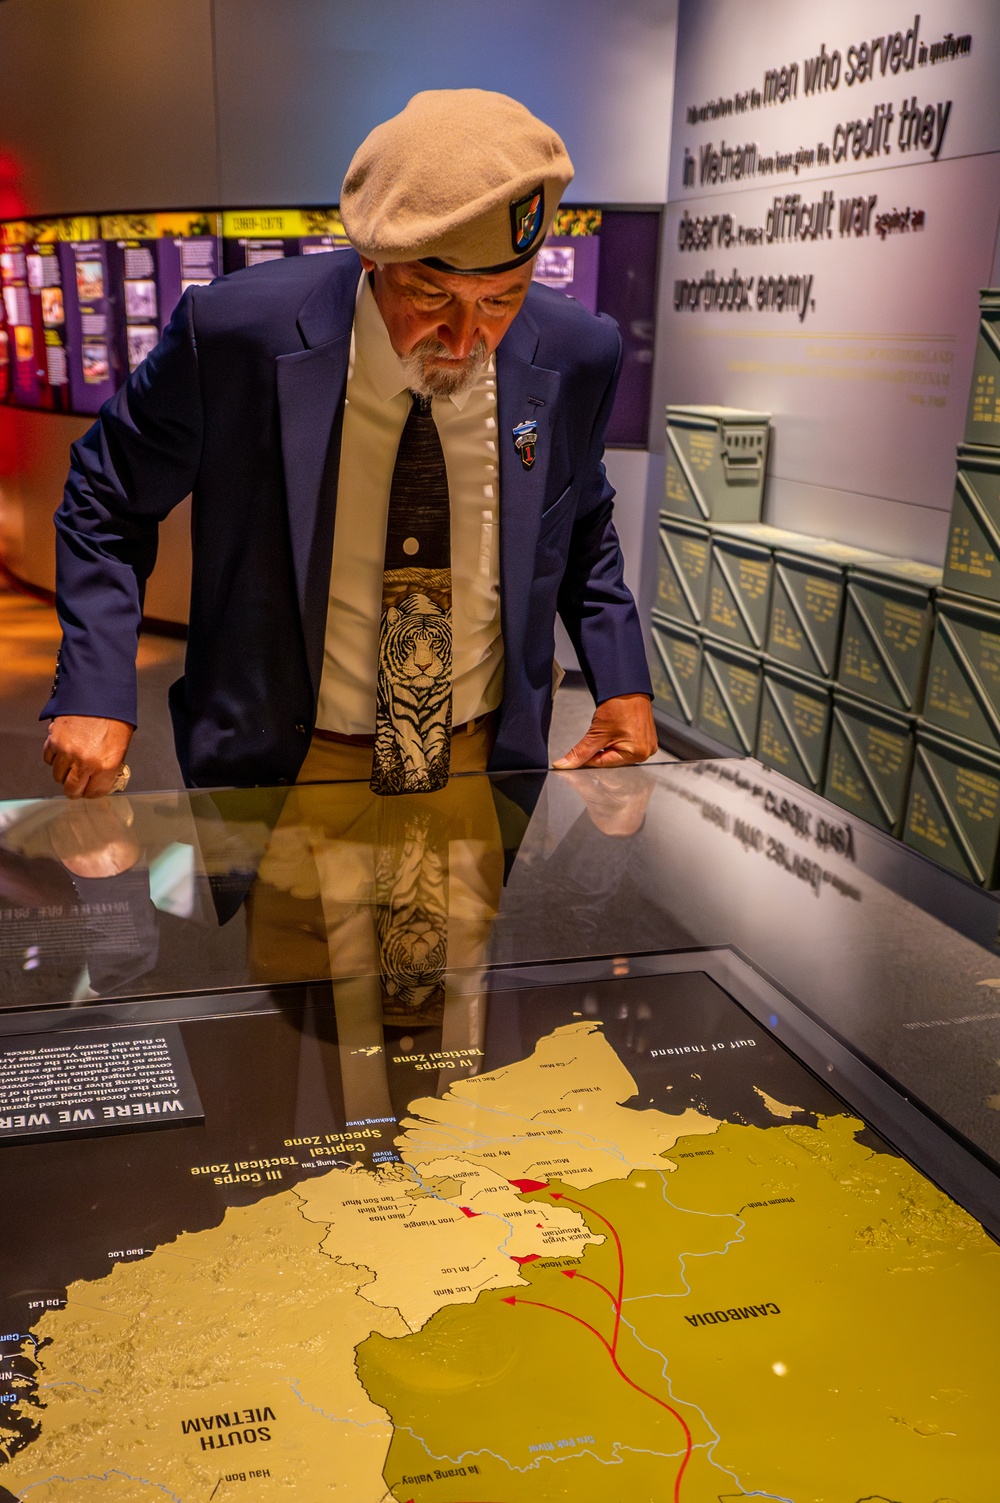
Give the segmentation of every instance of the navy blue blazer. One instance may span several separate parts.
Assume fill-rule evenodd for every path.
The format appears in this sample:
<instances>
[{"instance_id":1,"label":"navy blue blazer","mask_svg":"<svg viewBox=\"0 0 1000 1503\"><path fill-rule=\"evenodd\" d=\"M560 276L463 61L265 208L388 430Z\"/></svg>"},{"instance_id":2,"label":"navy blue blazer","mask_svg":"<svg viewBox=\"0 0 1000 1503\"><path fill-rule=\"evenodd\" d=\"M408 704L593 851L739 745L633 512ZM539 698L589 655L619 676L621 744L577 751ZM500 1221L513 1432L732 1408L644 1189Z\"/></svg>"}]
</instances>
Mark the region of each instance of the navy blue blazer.
<instances>
[{"instance_id":1,"label":"navy blue blazer","mask_svg":"<svg viewBox=\"0 0 1000 1503\"><path fill-rule=\"evenodd\" d=\"M145 582L156 560L158 523L191 491L193 576L185 674L169 691L179 763L189 786L274 784L294 781L309 746L322 671L340 444L359 260L352 251L271 262L186 292L159 344L74 446L64 498L57 512L57 602L64 638L52 696L42 713L91 715L137 722L135 653ZM497 352L501 608L505 661L503 697L492 769L546 766L556 611L567 627L595 699L651 690L636 608L627 587L601 455L622 355L617 326L558 293L535 284ZM537 421L537 456L532 469L524 468L511 431L528 417Z\"/></svg>"}]
</instances>

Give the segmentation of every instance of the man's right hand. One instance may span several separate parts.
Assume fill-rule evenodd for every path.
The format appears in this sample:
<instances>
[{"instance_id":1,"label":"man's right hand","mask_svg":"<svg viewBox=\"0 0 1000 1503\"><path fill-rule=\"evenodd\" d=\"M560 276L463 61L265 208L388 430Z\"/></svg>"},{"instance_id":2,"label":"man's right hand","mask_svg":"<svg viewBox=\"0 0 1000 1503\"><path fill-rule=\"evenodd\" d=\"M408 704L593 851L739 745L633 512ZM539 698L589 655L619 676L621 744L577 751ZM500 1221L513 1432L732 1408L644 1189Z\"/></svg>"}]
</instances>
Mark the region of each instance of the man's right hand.
<instances>
[{"instance_id":1,"label":"man's right hand","mask_svg":"<svg viewBox=\"0 0 1000 1503\"><path fill-rule=\"evenodd\" d=\"M53 776L69 798L99 798L109 793L123 766L134 729L130 723L97 717L68 715L55 717L52 721L43 751L44 761L52 767Z\"/></svg>"}]
</instances>

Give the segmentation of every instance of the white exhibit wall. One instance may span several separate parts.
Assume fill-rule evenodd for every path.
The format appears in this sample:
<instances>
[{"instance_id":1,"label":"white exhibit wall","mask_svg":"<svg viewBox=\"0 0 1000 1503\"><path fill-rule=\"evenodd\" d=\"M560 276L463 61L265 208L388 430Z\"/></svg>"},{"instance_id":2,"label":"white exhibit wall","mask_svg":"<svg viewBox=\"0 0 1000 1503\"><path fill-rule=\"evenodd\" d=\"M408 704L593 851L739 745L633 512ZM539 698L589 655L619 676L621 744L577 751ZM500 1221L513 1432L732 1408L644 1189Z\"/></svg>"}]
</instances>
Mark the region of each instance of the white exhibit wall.
<instances>
[{"instance_id":1,"label":"white exhibit wall","mask_svg":"<svg viewBox=\"0 0 1000 1503\"><path fill-rule=\"evenodd\" d=\"M764 518L780 525L938 564L942 559L954 478L956 444L962 439L978 322L978 290L994 281L1000 196L1000 11L994 0L925 0L918 13L899 0L845 0L836 6L807 6L799 0L681 0L667 209L663 245L649 498L653 510L662 498L663 406L668 402L711 403L768 411L774 416Z\"/></svg>"},{"instance_id":2,"label":"white exhibit wall","mask_svg":"<svg viewBox=\"0 0 1000 1503\"><path fill-rule=\"evenodd\" d=\"M221 194L225 203L254 205L336 202L353 151L371 128L400 110L419 89L475 87L511 93L563 135L577 172L567 198L574 203L663 204L672 106L671 80L678 0L558 0L507 0L501 8L487 0L435 0L431 5L387 0L212 0Z\"/></svg>"}]
</instances>

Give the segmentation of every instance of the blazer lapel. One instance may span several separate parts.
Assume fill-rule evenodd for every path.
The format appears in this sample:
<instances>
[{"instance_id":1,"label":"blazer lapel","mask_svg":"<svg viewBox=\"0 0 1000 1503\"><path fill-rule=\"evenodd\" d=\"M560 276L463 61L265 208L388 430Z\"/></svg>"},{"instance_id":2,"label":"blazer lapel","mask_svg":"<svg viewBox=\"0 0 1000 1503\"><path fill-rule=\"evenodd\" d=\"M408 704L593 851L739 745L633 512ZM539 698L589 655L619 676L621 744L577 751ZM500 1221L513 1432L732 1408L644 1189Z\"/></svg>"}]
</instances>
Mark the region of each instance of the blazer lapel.
<instances>
[{"instance_id":1,"label":"blazer lapel","mask_svg":"<svg viewBox=\"0 0 1000 1503\"><path fill-rule=\"evenodd\" d=\"M330 255L330 274L310 295L299 312L298 327L307 348L277 357L276 363L281 442L294 572L311 679L317 697L322 669L343 415L356 290L361 266L355 254L336 252Z\"/></svg>"},{"instance_id":2,"label":"blazer lapel","mask_svg":"<svg viewBox=\"0 0 1000 1503\"><path fill-rule=\"evenodd\" d=\"M558 373L533 364L538 335L530 318L522 311L497 350L498 457L500 480L500 575L501 617L507 670L523 662L530 592L541 515L544 509L554 412L561 381ZM526 469L514 442L513 428L531 418L537 423L536 455L532 466Z\"/></svg>"}]
</instances>

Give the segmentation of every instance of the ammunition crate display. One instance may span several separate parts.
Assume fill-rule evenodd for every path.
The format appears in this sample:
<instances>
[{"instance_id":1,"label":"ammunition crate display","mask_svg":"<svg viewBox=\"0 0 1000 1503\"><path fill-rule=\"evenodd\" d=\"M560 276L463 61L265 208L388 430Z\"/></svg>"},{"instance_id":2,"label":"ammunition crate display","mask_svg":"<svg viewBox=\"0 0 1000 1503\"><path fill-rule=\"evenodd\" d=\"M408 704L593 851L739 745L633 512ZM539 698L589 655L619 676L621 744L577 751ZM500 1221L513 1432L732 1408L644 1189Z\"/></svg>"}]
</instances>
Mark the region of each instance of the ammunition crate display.
<instances>
[{"instance_id":1,"label":"ammunition crate display","mask_svg":"<svg viewBox=\"0 0 1000 1503\"><path fill-rule=\"evenodd\" d=\"M937 614L931 649L923 715L929 725L992 751L1000 751L1000 609L991 609L942 591L937 599Z\"/></svg>"},{"instance_id":2,"label":"ammunition crate display","mask_svg":"<svg viewBox=\"0 0 1000 1503\"><path fill-rule=\"evenodd\" d=\"M980 295L980 322L964 439L968 444L1000 446L1000 289L983 290Z\"/></svg>"},{"instance_id":3,"label":"ammunition crate display","mask_svg":"<svg viewBox=\"0 0 1000 1503\"><path fill-rule=\"evenodd\" d=\"M1000 602L1000 450L983 446L960 445L958 449L958 465L943 577L943 587L995 602Z\"/></svg>"},{"instance_id":4,"label":"ammunition crate display","mask_svg":"<svg viewBox=\"0 0 1000 1503\"><path fill-rule=\"evenodd\" d=\"M733 522L758 520L761 514L770 417L766 414L725 407L672 405L666 409L666 484L665 511L693 522Z\"/></svg>"},{"instance_id":5,"label":"ammunition crate display","mask_svg":"<svg viewBox=\"0 0 1000 1503\"><path fill-rule=\"evenodd\" d=\"M1000 879L1000 758L956 737L944 735L923 725L918 725L904 836L905 843L980 885L994 888Z\"/></svg>"},{"instance_id":6,"label":"ammunition crate display","mask_svg":"<svg viewBox=\"0 0 1000 1503\"><path fill-rule=\"evenodd\" d=\"M768 652L776 660L819 677L831 677L835 665L840 626L844 582L842 569L797 554L779 553L775 555L768 634Z\"/></svg>"},{"instance_id":7,"label":"ammunition crate display","mask_svg":"<svg viewBox=\"0 0 1000 1503\"><path fill-rule=\"evenodd\" d=\"M761 661L759 656L706 636L704 640L696 722L698 728L738 753L749 756L754 754L761 687Z\"/></svg>"},{"instance_id":8,"label":"ammunition crate display","mask_svg":"<svg viewBox=\"0 0 1000 1503\"><path fill-rule=\"evenodd\" d=\"M701 670L702 644L700 635L691 628L660 618L654 613L651 629L652 644L649 667L654 691L654 711L668 715L689 725L694 722L698 707L698 690Z\"/></svg>"},{"instance_id":9,"label":"ammunition crate display","mask_svg":"<svg viewBox=\"0 0 1000 1503\"><path fill-rule=\"evenodd\" d=\"M658 533L658 560L657 587L653 609L666 617L692 625L701 625L705 612L709 582L710 536L708 528L679 520L661 512Z\"/></svg>"},{"instance_id":10,"label":"ammunition crate display","mask_svg":"<svg viewBox=\"0 0 1000 1503\"><path fill-rule=\"evenodd\" d=\"M775 552L767 649L772 658L798 670L823 678L831 678L837 662L844 591L845 564L813 553L780 550Z\"/></svg>"},{"instance_id":11,"label":"ammunition crate display","mask_svg":"<svg viewBox=\"0 0 1000 1503\"><path fill-rule=\"evenodd\" d=\"M920 713L933 625L933 596L941 581L941 570L912 561L883 559L874 566L850 567L847 578L841 643L836 678L841 685L866 698L903 713Z\"/></svg>"},{"instance_id":12,"label":"ammunition crate display","mask_svg":"<svg viewBox=\"0 0 1000 1503\"><path fill-rule=\"evenodd\" d=\"M772 556L770 548L732 532L715 532L712 538L708 598L704 624L707 632L753 651L763 651L766 642L772 571Z\"/></svg>"},{"instance_id":13,"label":"ammunition crate display","mask_svg":"<svg viewBox=\"0 0 1000 1503\"><path fill-rule=\"evenodd\" d=\"M822 791L830 726L830 686L813 678L765 660L763 667L763 679L757 741L758 760L815 791Z\"/></svg>"},{"instance_id":14,"label":"ammunition crate display","mask_svg":"<svg viewBox=\"0 0 1000 1503\"><path fill-rule=\"evenodd\" d=\"M834 688L824 795L829 800L870 823L896 836L901 833L905 815L914 741L914 718L874 705L841 689Z\"/></svg>"}]
</instances>

